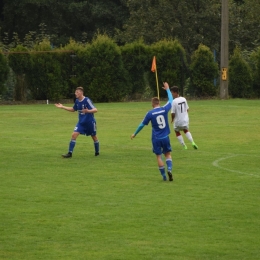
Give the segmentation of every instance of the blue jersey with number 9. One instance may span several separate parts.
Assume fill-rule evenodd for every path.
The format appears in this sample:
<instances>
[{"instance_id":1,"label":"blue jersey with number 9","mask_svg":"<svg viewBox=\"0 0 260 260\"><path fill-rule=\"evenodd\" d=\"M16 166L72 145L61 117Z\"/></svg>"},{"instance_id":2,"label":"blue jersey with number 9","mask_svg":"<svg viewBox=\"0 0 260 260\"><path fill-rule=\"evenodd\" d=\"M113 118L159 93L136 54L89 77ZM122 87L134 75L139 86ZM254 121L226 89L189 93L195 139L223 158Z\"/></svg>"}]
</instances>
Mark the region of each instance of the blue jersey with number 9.
<instances>
[{"instance_id":1,"label":"blue jersey with number 9","mask_svg":"<svg viewBox=\"0 0 260 260\"><path fill-rule=\"evenodd\" d=\"M152 139L161 139L165 138L170 134L170 130L168 122L168 113L171 108L171 104L172 103L168 102L162 107L158 107L151 110L147 113L143 121L141 122L145 125L148 125L151 120L152 128Z\"/></svg>"}]
</instances>

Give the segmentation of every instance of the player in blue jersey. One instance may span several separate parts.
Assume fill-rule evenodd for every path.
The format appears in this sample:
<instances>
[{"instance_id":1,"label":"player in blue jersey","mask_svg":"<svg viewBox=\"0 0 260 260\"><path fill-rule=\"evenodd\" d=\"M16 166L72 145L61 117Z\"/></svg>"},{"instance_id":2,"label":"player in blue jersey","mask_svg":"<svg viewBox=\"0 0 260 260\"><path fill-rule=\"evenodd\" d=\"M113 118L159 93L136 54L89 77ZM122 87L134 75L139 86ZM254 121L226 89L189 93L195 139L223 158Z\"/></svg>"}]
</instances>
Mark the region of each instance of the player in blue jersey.
<instances>
[{"instance_id":1,"label":"player in blue jersey","mask_svg":"<svg viewBox=\"0 0 260 260\"><path fill-rule=\"evenodd\" d=\"M79 120L72 134L71 140L69 144L69 149L67 154L62 155L62 157L67 158L71 158L76 142L77 137L81 134L88 136L90 135L92 138L94 142L95 156L99 156L99 142L96 133L96 121L94 117L94 113L96 113L97 109L89 98L84 96L84 91L82 87L77 87L75 91L75 95L76 99L73 107L66 107L59 103L54 105L57 107L72 112L78 111Z\"/></svg>"},{"instance_id":2,"label":"player in blue jersey","mask_svg":"<svg viewBox=\"0 0 260 260\"><path fill-rule=\"evenodd\" d=\"M168 101L165 105L161 107L159 99L156 97L152 98L152 105L153 109L148 112L143 120L136 130L135 133L130 136L132 140L142 129L146 124L147 126L151 120L152 130L152 140L153 152L156 156L159 169L164 181L167 180L164 163L162 159L162 152L165 156L166 160L167 170L169 181L173 181L172 170L171 146L169 137L170 131L168 120L168 113L171 109L171 104L173 100L173 97L169 89L169 86L167 82L163 82L163 87L167 92L168 97Z\"/></svg>"}]
</instances>

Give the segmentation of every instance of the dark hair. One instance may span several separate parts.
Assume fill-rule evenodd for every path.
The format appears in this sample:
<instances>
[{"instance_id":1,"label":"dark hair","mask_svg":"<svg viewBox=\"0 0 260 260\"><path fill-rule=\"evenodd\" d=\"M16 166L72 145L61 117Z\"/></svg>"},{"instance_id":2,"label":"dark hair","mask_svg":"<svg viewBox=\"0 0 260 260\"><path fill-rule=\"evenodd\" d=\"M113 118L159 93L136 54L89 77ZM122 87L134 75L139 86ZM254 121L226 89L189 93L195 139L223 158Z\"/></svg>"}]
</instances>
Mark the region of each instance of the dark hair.
<instances>
[{"instance_id":1,"label":"dark hair","mask_svg":"<svg viewBox=\"0 0 260 260\"><path fill-rule=\"evenodd\" d=\"M83 93L84 91L83 87L80 86L75 89L77 90L81 90Z\"/></svg>"},{"instance_id":2,"label":"dark hair","mask_svg":"<svg viewBox=\"0 0 260 260\"><path fill-rule=\"evenodd\" d=\"M175 93L179 93L179 88L176 86L174 86L170 88L171 91Z\"/></svg>"}]
</instances>

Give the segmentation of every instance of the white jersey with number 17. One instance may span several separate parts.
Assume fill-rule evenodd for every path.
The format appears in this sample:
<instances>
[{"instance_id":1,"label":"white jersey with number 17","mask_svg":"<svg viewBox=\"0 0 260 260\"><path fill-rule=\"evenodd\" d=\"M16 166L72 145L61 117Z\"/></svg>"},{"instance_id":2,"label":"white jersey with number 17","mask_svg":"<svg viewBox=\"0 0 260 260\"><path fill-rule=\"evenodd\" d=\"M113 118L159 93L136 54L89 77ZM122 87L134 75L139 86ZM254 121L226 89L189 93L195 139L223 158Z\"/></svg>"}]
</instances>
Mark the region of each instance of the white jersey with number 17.
<instances>
[{"instance_id":1,"label":"white jersey with number 17","mask_svg":"<svg viewBox=\"0 0 260 260\"><path fill-rule=\"evenodd\" d=\"M188 126L189 124L189 119L188 112L189 106L188 108L187 100L183 97L177 97L179 98L175 98L172 103L171 113L175 113L174 124L174 126Z\"/></svg>"}]
</instances>

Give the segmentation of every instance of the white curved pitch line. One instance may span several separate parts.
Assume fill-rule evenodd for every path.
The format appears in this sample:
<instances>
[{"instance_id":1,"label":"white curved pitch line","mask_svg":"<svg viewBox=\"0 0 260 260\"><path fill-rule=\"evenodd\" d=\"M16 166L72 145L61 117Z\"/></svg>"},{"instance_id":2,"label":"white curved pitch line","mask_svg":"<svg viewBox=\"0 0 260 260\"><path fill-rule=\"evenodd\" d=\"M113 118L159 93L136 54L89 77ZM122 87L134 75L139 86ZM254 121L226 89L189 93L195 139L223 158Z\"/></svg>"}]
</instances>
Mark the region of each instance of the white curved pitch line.
<instances>
[{"instance_id":1,"label":"white curved pitch line","mask_svg":"<svg viewBox=\"0 0 260 260\"><path fill-rule=\"evenodd\" d=\"M257 177L259 178L260 176L258 175L247 173L243 172L230 169L223 167L219 165L219 162L227 159L239 156L242 156L238 154L239 155L232 154L234 155L232 155L225 157L220 158L216 160L212 163L213 165L214 166L224 170L232 172L241 174L248 175L252 176Z\"/></svg>"}]
</instances>

